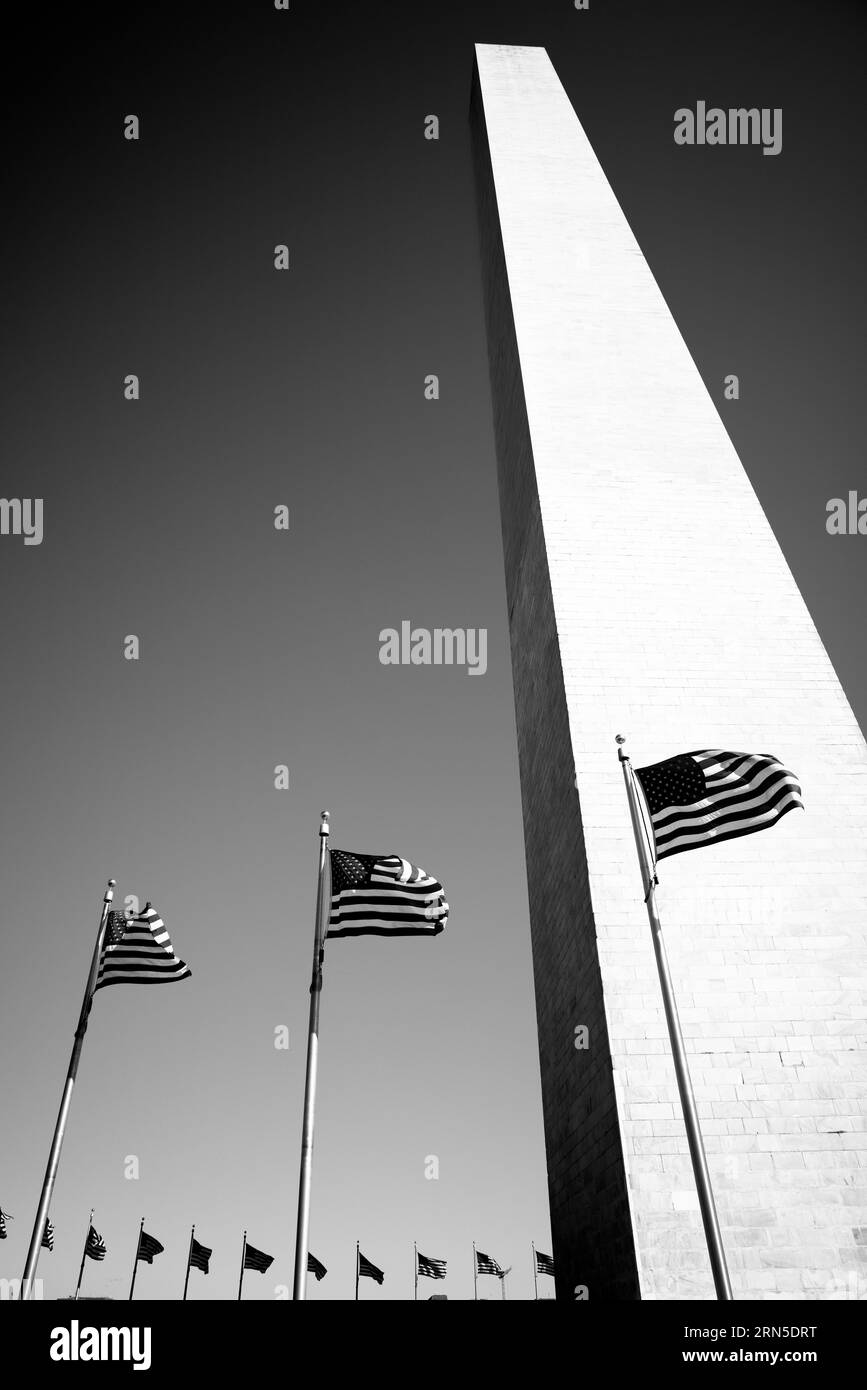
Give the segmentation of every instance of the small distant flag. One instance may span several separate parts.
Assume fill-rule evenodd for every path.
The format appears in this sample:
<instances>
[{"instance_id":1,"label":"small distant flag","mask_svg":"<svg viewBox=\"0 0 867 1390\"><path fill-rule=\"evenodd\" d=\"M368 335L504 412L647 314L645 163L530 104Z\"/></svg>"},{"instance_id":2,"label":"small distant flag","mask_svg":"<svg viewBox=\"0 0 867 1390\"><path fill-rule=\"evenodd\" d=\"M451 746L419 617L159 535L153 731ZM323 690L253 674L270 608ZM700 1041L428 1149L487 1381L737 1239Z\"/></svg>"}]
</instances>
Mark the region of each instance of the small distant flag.
<instances>
[{"instance_id":1,"label":"small distant flag","mask_svg":"<svg viewBox=\"0 0 867 1390\"><path fill-rule=\"evenodd\" d=\"M307 1264L307 1271L316 1277L319 1282L327 1273L326 1267L308 1251Z\"/></svg>"},{"instance_id":2,"label":"small distant flag","mask_svg":"<svg viewBox=\"0 0 867 1390\"><path fill-rule=\"evenodd\" d=\"M89 1258L96 1261L102 1261L105 1257L107 1252L105 1243L101 1237L91 1225L89 1229L85 1247L85 1255Z\"/></svg>"},{"instance_id":3,"label":"small distant flag","mask_svg":"<svg viewBox=\"0 0 867 1390\"><path fill-rule=\"evenodd\" d=\"M358 1255L358 1273L359 1277L368 1277L374 1280L381 1285L384 1280L384 1273L365 1257L359 1250Z\"/></svg>"},{"instance_id":4,"label":"small distant flag","mask_svg":"<svg viewBox=\"0 0 867 1390\"><path fill-rule=\"evenodd\" d=\"M803 806L800 786L795 776L770 754L755 755L714 750L703 750L680 755L634 771L644 791L652 822L656 860L708 844L757 832L774 824L791 809Z\"/></svg>"},{"instance_id":5,"label":"small distant flag","mask_svg":"<svg viewBox=\"0 0 867 1390\"><path fill-rule=\"evenodd\" d=\"M201 1244L193 1238L191 1243L191 1247L189 1260L190 1266L197 1268L207 1275L209 1272L209 1260L213 1252L212 1248L208 1248Z\"/></svg>"},{"instance_id":6,"label":"small distant flag","mask_svg":"<svg viewBox=\"0 0 867 1390\"><path fill-rule=\"evenodd\" d=\"M140 1233L139 1243L137 1255L137 1260L151 1264L155 1256L163 1252L164 1248L158 1240L147 1233L142 1229Z\"/></svg>"},{"instance_id":7,"label":"small distant flag","mask_svg":"<svg viewBox=\"0 0 867 1390\"><path fill-rule=\"evenodd\" d=\"M6 1227L7 1220L12 1219L9 1214L4 1212L0 1208L0 1239L6 1239L8 1234Z\"/></svg>"},{"instance_id":8,"label":"small distant flag","mask_svg":"<svg viewBox=\"0 0 867 1390\"><path fill-rule=\"evenodd\" d=\"M480 1251L476 1251L477 1271L478 1274L487 1274L502 1278L505 1276L506 1271L503 1270L495 1260Z\"/></svg>"},{"instance_id":9,"label":"small distant flag","mask_svg":"<svg viewBox=\"0 0 867 1390\"><path fill-rule=\"evenodd\" d=\"M426 1257L418 1251L417 1256L418 1267L417 1270L419 1277L427 1277L433 1279L444 1279L446 1276L447 1261Z\"/></svg>"},{"instance_id":10,"label":"small distant flag","mask_svg":"<svg viewBox=\"0 0 867 1390\"><path fill-rule=\"evenodd\" d=\"M536 1250L536 1264L537 1272L546 1275L555 1276L554 1262L552 1257Z\"/></svg>"},{"instance_id":11,"label":"small distant flag","mask_svg":"<svg viewBox=\"0 0 867 1390\"><path fill-rule=\"evenodd\" d=\"M53 1251L54 1245L54 1227L50 1220L46 1218L41 1241L41 1246L48 1249L49 1251Z\"/></svg>"},{"instance_id":12,"label":"small distant flag","mask_svg":"<svg viewBox=\"0 0 867 1390\"><path fill-rule=\"evenodd\" d=\"M448 918L449 907L441 884L421 869L399 856L366 855L333 850L330 854L331 870L331 906L327 937L357 936L370 934L387 936L436 935L442 931Z\"/></svg>"},{"instance_id":13,"label":"small distant flag","mask_svg":"<svg viewBox=\"0 0 867 1390\"><path fill-rule=\"evenodd\" d=\"M112 911L108 915L106 930L95 990L114 983L148 983L171 982L189 977L191 972L184 962L177 958L164 923L149 901L141 914L128 916L123 912Z\"/></svg>"},{"instance_id":14,"label":"small distant flag","mask_svg":"<svg viewBox=\"0 0 867 1390\"><path fill-rule=\"evenodd\" d=\"M265 1273L273 1262L273 1257L264 1253L247 1243L245 1247L243 1268L260 1272Z\"/></svg>"}]
</instances>

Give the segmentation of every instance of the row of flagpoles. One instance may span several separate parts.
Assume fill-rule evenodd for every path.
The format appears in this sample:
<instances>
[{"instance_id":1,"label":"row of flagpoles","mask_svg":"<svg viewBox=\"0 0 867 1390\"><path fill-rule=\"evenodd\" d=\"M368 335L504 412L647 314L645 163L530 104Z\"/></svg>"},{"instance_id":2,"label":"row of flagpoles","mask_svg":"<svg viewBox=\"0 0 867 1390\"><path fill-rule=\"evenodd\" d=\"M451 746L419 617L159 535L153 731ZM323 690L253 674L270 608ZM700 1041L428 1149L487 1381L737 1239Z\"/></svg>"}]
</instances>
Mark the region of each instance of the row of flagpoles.
<instances>
[{"instance_id":1,"label":"row of flagpoles","mask_svg":"<svg viewBox=\"0 0 867 1390\"><path fill-rule=\"evenodd\" d=\"M139 1262L150 1264L165 1248L159 1240L145 1231L143 1216L139 1228L128 1298L133 1299ZM249 1244L246 1229L243 1233L238 1290L238 1301L242 1296L244 1272L250 1270L265 1274L275 1258ZM106 1243L93 1226L94 1209L91 1209L74 1298L79 1298L86 1259L101 1262L107 1255ZM439 1281L447 1277L447 1260L424 1256L414 1242L414 1300L418 1298L418 1282L421 1277ZM208 1275L213 1251L196 1240L194 1224L191 1229L184 1280L182 1300L186 1300L191 1268L196 1268ZM488 1275L501 1279L503 1300L506 1296L505 1278L511 1271L511 1266L505 1269L493 1258L478 1250L473 1241L474 1298L478 1299L478 1277ZM355 1298L358 1299L360 1278L369 1278L381 1286L385 1281L385 1273L362 1253L357 1241L355 1260ZM536 1250L531 1243L535 1295L538 1300L538 1274L555 1277L553 1257ZM327 1267L308 1251L307 1270L320 1282L327 1274ZM53 1252L55 1231L52 1224L47 1218L40 1246ZM6 1239L6 1222L10 1217L0 1209L0 1239Z\"/></svg>"},{"instance_id":2,"label":"row of flagpoles","mask_svg":"<svg viewBox=\"0 0 867 1390\"><path fill-rule=\"evenodd\" d=\"M659 858L767 828L794 807L804 807L797 779L773 757L703 749L634 771L620 735L616 739L623 773L688 1142L717 1299L732 1299L731 1288L655 897ZM307 1272L311 1272L309 1233L318 1042L325 939L369 935L400 936L439 935L450 913L441 883L400 856L358 854L328 849L329 812L322 812L321 819L295 1252L294 1299L305 1300ZM19 1297L31 1298L40 1248L45 1244L48 1216L73 1090L94 995L99 988L116 983L171 982L189 978L191 971L175 954L165 926L149 901L142 913L110 911L116 880L110 879L105 893L94 949L32 1233ZM183 1297L192 1267L212 1253L196 1243L192 1229ZM479 1269L474 1246L474 1275L493 1272L504 1279L501 1269ZM356 1298L364 1257L356 1250ZM243 1254L239 1295L245 1266Z\"/></svg>"}]
</instances>

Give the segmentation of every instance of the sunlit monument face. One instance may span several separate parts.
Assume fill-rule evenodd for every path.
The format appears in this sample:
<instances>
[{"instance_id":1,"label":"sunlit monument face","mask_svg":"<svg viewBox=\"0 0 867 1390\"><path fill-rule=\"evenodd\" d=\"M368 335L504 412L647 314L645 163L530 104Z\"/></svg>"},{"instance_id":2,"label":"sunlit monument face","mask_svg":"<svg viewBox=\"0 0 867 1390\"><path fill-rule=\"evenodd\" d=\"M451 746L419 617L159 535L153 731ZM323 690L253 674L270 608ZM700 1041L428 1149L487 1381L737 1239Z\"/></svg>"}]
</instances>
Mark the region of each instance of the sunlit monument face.
<instances>
[{"instance_id":1,"label":"sunlit monument face","mask_svg":"<svg viewBox=\"0 0 867 1390\"><path fill-rule=\"evenodd\" d=\"M856 1231L867 1225L858 1114L865 1077L860 1025L867 908L867 750L830 662L717 411L706 388L544 49L479 45L471 112L521 776L557 1297L694 1299L714 1296L614 740L625 732L635 761L646 765L702 747L768 751L799 772L805 806L769 831L661 861L659 900L735 1297L849 1298L861 1274Z\"/></svg>"}]
</instances>

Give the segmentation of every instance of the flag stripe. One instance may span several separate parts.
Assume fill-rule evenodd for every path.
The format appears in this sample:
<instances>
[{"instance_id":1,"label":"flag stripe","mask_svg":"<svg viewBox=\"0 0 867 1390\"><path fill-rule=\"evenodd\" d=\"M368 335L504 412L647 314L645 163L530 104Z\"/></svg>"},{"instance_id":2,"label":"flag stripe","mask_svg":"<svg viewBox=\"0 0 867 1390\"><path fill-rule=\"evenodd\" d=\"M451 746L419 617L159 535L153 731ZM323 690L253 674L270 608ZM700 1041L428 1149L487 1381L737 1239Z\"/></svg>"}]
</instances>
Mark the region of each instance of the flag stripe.
<instances>
[{"instance_id":1,"label":"flag stripe","mask_svg":"<svg viewBox=\"0 0 867 1390\"><path fill-rule=\"evenodd\" d=\"M779 806L774 813L754 818L732 826L725 830L712 829L699 836L684 834L665 844L665 848L658 850L657 859L671 854L701 847L707 844L748 835L774 824L790 810L804 807L800 797L790 797L786 804Z\"/></svg>"}]
</instances>

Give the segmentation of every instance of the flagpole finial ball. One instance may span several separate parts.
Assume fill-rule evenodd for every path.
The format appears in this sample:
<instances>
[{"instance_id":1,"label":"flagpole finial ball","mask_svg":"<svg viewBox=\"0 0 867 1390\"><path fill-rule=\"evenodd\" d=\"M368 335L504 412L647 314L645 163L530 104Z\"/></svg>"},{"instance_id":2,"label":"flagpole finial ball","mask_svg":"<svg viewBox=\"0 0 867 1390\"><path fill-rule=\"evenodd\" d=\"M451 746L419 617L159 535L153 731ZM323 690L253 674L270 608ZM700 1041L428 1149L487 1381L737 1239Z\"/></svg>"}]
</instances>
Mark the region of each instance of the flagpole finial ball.
<instances>
[{"instance_id":1,"label":"flagpole finial ball","mask_svg":"<svg viewBox=\"0 0 867 1390\"><path fill-rule=\"evenodd\" d=\"M624 736L618 734L615 740L618 745L623 745L626 741Z\"/></svg>"},{"instance_id":2,"label":"flagpole finial ball","mask_svg":"<svg viewBox=\"0 0 867 1390\"><path fill-rule=\"evenodd\" d=\"M108 887L112 887L116 886L117 880L111 877L108 881Z\"/></svg>"}]
</instances>

